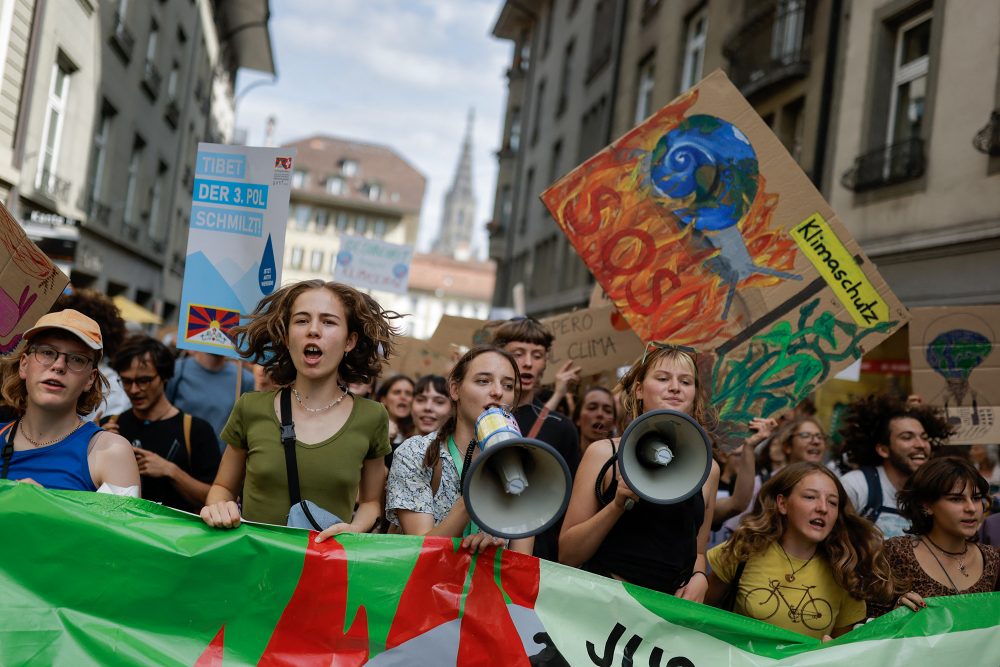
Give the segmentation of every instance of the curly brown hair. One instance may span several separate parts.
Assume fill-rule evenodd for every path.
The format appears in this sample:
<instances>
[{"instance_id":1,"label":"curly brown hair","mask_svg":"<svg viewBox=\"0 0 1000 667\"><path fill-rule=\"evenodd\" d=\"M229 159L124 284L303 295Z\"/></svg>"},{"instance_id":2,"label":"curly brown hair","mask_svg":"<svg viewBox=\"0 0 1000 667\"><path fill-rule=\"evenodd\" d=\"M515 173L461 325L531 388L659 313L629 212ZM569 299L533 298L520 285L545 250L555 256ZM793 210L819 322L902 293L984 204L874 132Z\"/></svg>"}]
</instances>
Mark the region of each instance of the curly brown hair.
<instances>
[{"instance_id":1,"label":"curly brown hair","mask_svg":"<svg viewBox=\"0 0 1000 667\"><path fill-rule=\"evenodd\" d=\"M347 316L348 332L357 334L357 341L353 349L346 353L338 368L339 381L346 383L355 382L364 383L379 375L383 362L392 353L394 337L399 335L399 331L391 322L402 317L399 313L383 309L375 299L345 284L314 279L284 286L260 301L255 311L248 316L250 322L233 328L232 332L238 343L239 353L242 357L264 367L278 385L287 385L294 381L297 373L287 346L289 324L294 301L305 292L318 289L327 289L341 301Z\"/></svg>"},{"instance_id":2,"label":"curly brown hair","mask_svg":"<svg viewBox=\"0 0 1000 667\"><path fill-rule=\"evenodd\" d=\"M932 451L936 451L950 436L953 429L940 409L929 405L909 405L898 397L887 395L869 395L852 402L846 409L839 432L843 452L851 463L858 466L878 466L883 460L875 449L878 444L888 445L890 441L890 424L895 418L912 418L918 420L929 437Z\"/></svg>"},{"instance_id":3,"label":"curly brown hair","mask_svg":"<svg viewBox=\"0 0 1000 667\"><path fill-rule=\"evenodd\" d=\"M115 355L128 334L126 326L118 308L109 296L91 289L81 288L74 288L71 293L61 295L57 300L51 312L74 309L91 318L97 323L101 331L103 344L104 356L110 358Z\"/></svg>"},{"instance_id":4,"label":"curly brown hair","mask_svg":"<svg viewBox=\"0 0 1000 667\"><path fill-rule=\"evenodd\" d=\"M892 600L897 593L888 562L882 548L882 535L874 525L859 516L853 508L838 477L823 465L807 462L797 462L784 467L772 476L761 488L751 513L745 516L731 538L722 547L724 553L738 561L746 561L755 555L764 553L771 544L780 540L787 526L788 520L778 509L777 497L781 496L787 498L798 483L808 475L816 473L823 474L833 481L840 499L837 517L830 535L817 546L817 553L829 564L836 582L855 599Z\"/></svg>"}]
</instances>

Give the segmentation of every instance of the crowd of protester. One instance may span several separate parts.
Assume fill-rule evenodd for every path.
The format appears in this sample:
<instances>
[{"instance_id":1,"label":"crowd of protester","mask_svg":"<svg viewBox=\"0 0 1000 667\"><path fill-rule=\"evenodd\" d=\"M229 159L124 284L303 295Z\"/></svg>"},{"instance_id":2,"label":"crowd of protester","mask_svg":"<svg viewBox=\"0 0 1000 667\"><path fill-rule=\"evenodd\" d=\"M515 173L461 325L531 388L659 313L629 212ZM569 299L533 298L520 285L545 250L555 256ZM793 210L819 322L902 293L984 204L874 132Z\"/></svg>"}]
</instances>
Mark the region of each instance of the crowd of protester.
<instances>
[{"instance_id":1,"label":"crowd of protester","mask_svg":"<svg viewBox=\"0 0 1000 667\"><path fill-rule=\"evenodd\" d=\"M721 425L700 382L695 351L681 346L652 344L613 386L582 386L580 368L570 361L552 373L551 393L542 389L554 336L538 320L519 317L490 326L491 343L467 349L446 376L385 375L383 365L391 357L400 314L383 309L373 298L343 284L307 280L281 288L263 300L236 333L246 364L202 352L183 355L145 334L128 335L109 298L82 290L64 299L24 334L25 345L2 364L3 478L48 488L111 493L143 498L198 515L210 526L230 530L244 520L314 528L319 542L340 533L375 531L460 538L464 547L477 551L500 546L743 614L818 638L833 637L900 606L919 612L928 597L998 590L1000 514L989 514L1000 488L996 446L946 446L951 427L940 411L914 397L862 396L844 411L836 452L809 402L775 420L761 416L744 425ZM464 473L483 452L476 444L476 420L490 407L508 410L525 436L546 442L564 459L575 481L564 518L534 537L506 540L476 526L462 496ZM702 487L674 505L650 502L624 481L617 458L623 428L642 415L661 408L682 413L699 423L714 444L714 459ZM735 449L719 445L733 440L727 429L744 433Z\"/></svg>"}]
</instances>

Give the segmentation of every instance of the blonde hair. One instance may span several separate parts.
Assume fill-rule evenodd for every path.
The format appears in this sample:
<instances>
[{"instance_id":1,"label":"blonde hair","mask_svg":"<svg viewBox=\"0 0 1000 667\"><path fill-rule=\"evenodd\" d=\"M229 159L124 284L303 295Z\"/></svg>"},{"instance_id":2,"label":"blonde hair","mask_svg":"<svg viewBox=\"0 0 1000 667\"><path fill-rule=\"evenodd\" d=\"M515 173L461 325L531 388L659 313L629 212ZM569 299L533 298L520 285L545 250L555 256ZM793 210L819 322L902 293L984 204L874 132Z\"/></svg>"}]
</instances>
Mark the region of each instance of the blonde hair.
<instances>
[{"instance_id":1,"label":"blonde hair","mask_svg":"<svg viewBox=\"0 0 1000 667\"><path fill-rule=\"evenodd\" d=\"M620 390L622 407L625 418L630 422L644 413L643 400L636 398L636 389L641 385L649 371L662 361L671 361L686 367L695 378L695 397L691 415L711 436L718 425L718 417L715 411L709 404L699 374L695 356L691 353L673 346L654 346L635 362L621 379L616 390Z\"/></svg>"}]
</instances>

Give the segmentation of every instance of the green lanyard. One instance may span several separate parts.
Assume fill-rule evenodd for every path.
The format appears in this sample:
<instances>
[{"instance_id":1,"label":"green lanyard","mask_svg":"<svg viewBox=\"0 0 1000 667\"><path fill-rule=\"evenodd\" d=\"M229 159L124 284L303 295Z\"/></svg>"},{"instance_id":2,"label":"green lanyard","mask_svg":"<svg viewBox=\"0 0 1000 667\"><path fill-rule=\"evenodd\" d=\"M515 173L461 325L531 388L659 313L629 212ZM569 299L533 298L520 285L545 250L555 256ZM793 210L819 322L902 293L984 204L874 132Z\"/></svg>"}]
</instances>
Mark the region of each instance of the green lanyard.
<instances>
[{"instance_id":1,"label":"green lanyard","mask_svg":"<svg viewBox=\"0 0 1000 667\"><path fill-rule=\"evenodd\" d=\"M459 452L454 440L453 436L448 436L448 445L449 451L457 469L460 481L462 476L464 467L464 458ZM463 538L469 535L479 532L479 528L474 522L470 521L463 531Z\"/></svg>"}]
</instances>

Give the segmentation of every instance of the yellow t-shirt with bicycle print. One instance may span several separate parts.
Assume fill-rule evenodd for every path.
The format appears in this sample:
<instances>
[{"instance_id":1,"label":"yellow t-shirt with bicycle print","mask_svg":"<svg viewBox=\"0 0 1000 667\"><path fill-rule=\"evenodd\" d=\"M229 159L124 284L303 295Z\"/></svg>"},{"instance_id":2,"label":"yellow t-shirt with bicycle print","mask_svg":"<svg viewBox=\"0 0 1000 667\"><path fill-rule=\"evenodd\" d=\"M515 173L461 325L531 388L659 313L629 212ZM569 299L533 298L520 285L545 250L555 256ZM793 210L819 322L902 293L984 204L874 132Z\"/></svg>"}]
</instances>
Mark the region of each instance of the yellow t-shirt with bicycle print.
<instances>
[{"instance_id":1,"label":"yellow t-shirt with bicycle print","mask_svg":"<svg viewBox=\"0 0 1000 667\"><path fill-rule=\"evenodd\" d=\"M777 543L772 543L764 553L753 556L747 563L739 581L734 612L812 637L821 638L835 629L863 621L866 615L865 601L852 598L834 579L832 570L825 560L818 557L808 561L786 556ZM724 582L730 582L737 569L737 561L721 551L724 544L708 550L707 557L713 572ZM794 572L794 580L789 582L785 576Z\"/></svg>"}]
</instances>

